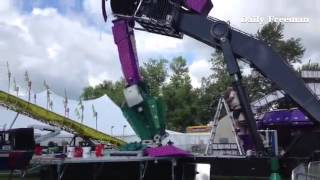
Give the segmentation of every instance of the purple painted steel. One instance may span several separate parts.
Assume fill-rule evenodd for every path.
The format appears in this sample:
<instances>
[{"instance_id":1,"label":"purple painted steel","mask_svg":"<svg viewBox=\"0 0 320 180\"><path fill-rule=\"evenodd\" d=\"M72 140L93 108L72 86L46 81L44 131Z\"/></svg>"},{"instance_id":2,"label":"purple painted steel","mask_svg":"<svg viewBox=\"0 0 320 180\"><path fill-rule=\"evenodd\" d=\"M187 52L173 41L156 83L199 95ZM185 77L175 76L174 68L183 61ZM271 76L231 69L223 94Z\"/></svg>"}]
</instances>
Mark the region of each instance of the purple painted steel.
<instances>
[{"instance_id":1,"label":"purple painted steel","mask_svg":"<svg viewBox=\"0 0 320 180\"><path fill-rule=\"evenodd\" d=\"M250 135L239 135L239 138L242 140L243 144L243 148L245 152L248 150L255 150L255 147L252 139Z\"/></svg>"},{"instance_id":2,"label":"purple painted steel","mask_svg":"<svg viewBox=\"0 0 320 180\"><path fill-rule=\"evenodd\" d=\"M192 156L192 154L186 151L180 149L172 145L167 145L163 146L154 148L149 148L145 150L145 155L152 157L185 157Z\"/></svg>"},{"instance_id":3,"label":"purple painted steel","mask_svg":"<svg viewBox=\"0 0 320 180\"><path fill-rule=\"evenodd\" d=\"M302 111L297 108L293 109L291 109L289 110L285 109L281 110L267 112L260 121L261 125L264 126L275 126L280 125L295 126L299 126L312 125L314 124Z\"/></svg>"},{"instance_id":4,"label":"purple painted steel","mask_svg":"<svg viewBox=\"0 0 320 180\"><path fill-rule=\"evenodd\" d=\"M284 124L288 124L290 122L291 116L290 111L289 111L286 109L282 109L280 110L272 111L265 113L265 114L263 118L263 123L266 124L279 124L277 125Z\"/></svg>"},{"instance_id":5,"label":"purple painted steel","mask_svg":"<svg viewBox=\"0 0 320 180\"><path fill-rule=\"evenodd\" d=\"M187 0L186 2L186 6L191 9L195 11L200 14L204 15L208 15L210 11L213 7L213 5L211 1L212 0Z\"/></svg>"},{"instance_id":6,"label":"purple painted steel","mask_svg":"<svg viewBox=\"0 0 320 180\"><path fill-rule=\"evenodd\" d=\"M297 108L290 110L291 114L291 118L293 122L292 123L296 125L312 125L314 124L302 111Z\"/></svg>"},{"instance_id":7,"label":"purple painted steel","mask_svg":"<svg viewBox=\"0 0 320 180\"><path fill-rule=\"evenodd\" d=\"M113 21L114 25L112 28L114 39L115 42L118 47L118 51L121 64L122 68L126 81L129 86L134 84L138 84L141 81L139 69L138 60L136 52L134 33L133 28L130 27L130 20L122 19L120 20Z\"/></svg>"}]
</instances>

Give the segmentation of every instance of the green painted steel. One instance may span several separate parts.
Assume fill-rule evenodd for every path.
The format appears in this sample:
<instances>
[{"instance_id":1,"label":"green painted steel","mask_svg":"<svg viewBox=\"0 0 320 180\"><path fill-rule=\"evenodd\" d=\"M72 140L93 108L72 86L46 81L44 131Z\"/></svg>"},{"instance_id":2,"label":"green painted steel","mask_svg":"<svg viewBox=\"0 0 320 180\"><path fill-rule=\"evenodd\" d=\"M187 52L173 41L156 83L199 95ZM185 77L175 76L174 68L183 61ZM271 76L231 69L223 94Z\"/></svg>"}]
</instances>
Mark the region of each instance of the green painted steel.
<instances>
[{"instance_id":1,"label":"green painted steel","mask_svg":"<svg viewBox=\"0 0 320 180\"><path fill-rule=\"evenodd\" d=\"M131 143L129 143L123 146L118 150L123 151L142 151L147 148L148 148L148 146L141 143L135 142Z\"/></svg>"},{"instance_id":2,"label":"green painted steel","mask_svg":"<svg viewBox=\"0 0 320 180\"><path fill-rule=\"evenodd\" d=\"M122 146L126 144L124 141L103 133L94 129L63 116L31 103L2 91L0 91L0 105L5 107L11 110L30 117L34 119L50 125L58 127L70 133L78 135L82 137L98 141L102 143L109 143L117 147Z\"/></svg>"},{"instance_id":3,"label":"green painted steel","mask_svg":"<svg viewBox=\"0 0 320 180\"><path fill-rule=\"evenodd\" d=\"M270 168L272 173L271 174L269 178L269 180L282 180L282 179L279 173L280 168L279 163L279 161L277 157L272 157L270 160Z\"/></svg>"},{"instance_id":4,"label":"green painted steel","mask_svg":"<svg viewBox=\"0 0 320 180\"><path fill-rule=\"evenodd\" d=\"M128 107L125 103L121 108L125 117L133 129L139 137L143 140L153 140L156 135L162 136L165 135L165 105L163 101L160 97L154 97L149 95L149 93L142 93L144 101L143 100L142 104L134 107ZM146 92L146 90L139 89L143 92Z\"/></svg>"}]
</instances>

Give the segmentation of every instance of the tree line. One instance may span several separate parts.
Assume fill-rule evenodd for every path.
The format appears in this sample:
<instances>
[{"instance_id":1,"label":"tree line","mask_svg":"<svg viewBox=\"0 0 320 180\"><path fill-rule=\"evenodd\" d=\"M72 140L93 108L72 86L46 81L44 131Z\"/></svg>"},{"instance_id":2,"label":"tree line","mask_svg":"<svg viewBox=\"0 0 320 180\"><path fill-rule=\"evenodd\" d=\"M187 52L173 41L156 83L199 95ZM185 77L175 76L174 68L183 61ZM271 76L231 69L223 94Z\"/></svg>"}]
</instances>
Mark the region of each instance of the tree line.
<instances>
[{"instance_id":1,"label":"tree line","mask_svg":"<svg viewBox=\"0 0 320 180\"><path fill-rule=\"evenodd\" d=\"M218 100L223 92L231 85L232 81L226 69L226 65L224 61L221 51L215 51L208 60L211 66L211 73L209 77L202 78L200 87L196 88L192 87L189 71L186 59L181 56L173 58L172 60L162 59L151 59L143 64L140 68L141 74L148 85L150 89L150 93L154 96L162 96L167 107L167 125L168 129L179 131L185 131L186 126L195 125L200 125L207 124L213 117ZM256 32L256 38L264 41L272 47L276 51L291 65L295 63L300 63L305 51L300 38L294 38L284 39L284 24L272 22L265 25ZM123 90L125 87L125 82L123 79L118 81L106 81L94 87L86 87L83 92L82 99L93 99L106 94L119 106L124 102ZM277 89L275 85L255 70L250 70L252 72L243 76L243 82L249 95L250 100L254 100ZM319 64L308 64L301 67L305 69L320 69ZM241 69L247 69L250 67L246 64L241 62Z\"/></svg>"}]
</instances>

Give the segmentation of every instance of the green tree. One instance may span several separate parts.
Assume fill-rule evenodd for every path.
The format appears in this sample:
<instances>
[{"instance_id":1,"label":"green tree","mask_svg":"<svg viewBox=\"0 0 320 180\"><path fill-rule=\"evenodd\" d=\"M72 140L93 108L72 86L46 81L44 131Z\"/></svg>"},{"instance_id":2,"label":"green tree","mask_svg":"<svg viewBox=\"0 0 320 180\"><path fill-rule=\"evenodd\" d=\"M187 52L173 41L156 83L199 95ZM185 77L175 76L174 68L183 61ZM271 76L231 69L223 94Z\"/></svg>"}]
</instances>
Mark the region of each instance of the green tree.
<instances>
[{"instance_id":1,"label":"green tree","mask_svg":"<svg viewBox=\"0 0 320 180\"><path fill-rule=\"evenodd\" d=\"M253 101L264 96L265 95L274 91L277 89L275 85L268 79L262 76L258 71L254 70L253 70L250 75L246 76L243 77L243 85L245 86L251 102L252 101Z\"/></svg>"},{"instance_id":2,"label":"green tree","mask_svg":"<svg viewBox=\"0 0 320 180\"><path fill-rule=\"evenodd\" d=\"M84 88L83 94L81 95L84 100L94 99L102 96L106 94L107 95L118 105L120 106L123 103L124 99L123 91L125 86L125 84L124 80L122 80L114 82L105 80L100 84L94 87L89 86L89 87Z\"/></svg>"},{"instance_id":3,"label":"green tree","mask_svg":"<svg viewBox=\"0 0 320 180\"><path fill-rule=\"evenodd\" d=\"M305 49L301 43L301 38L294 38L284 39L284 26L282 23L270 22L262 27L261 29L257 31L256 37L261 40L264 41L272 47L275 51L279 53L281 57L285 60L291 65L294 63L301 63L301 59L304 55ZM261 97L265 94L271 93L278 88L268 79L262 76L259 72L254 70L250 76L243 78L248 90L251 101Z\"/></svg>"},{"instance_id":4,"label":"green tree","mask_svg":"<svg viewBox=\"0 0 320 180\"><path fill-rule=\"evenodd\" d=\"M163 87L163 97L166 103L167 107L167 120L168 128L173 130L184 131L187 126L194 125L196 121L197 108L195 103L196 95L192 89L191 80L186 62L186 60L181 57L178 57L173 59L173 60L170 64L170 68L173 72L173 73L170 79L170 82Z\"/></svg>"},{"instance_id":5,"label":"green tree","mask_svg":"<svg viewBox=\"0 0 320 180\"><path fill-rule=\"evenodd\" d=\"M167 76L167 71L166 67L167 61L163 59L151 59L151 60L143 64L143 65L140 70L145 82L147 83L150 89L150 93L155 96L159 96L161 88ZM83 92L81 96L86 100L90 99L94 99L102 96L106 93L116 104L120 106L124 101L124 97L123 92L125 86L125 82L123 78L122 80L113 82L114 81L110 81L106 80L104 81L100 84L94 87L89 86L89 87L84 88Z\"/></svg>"},{"instance_id":6,"label":"green tree","mask_svg":"<svg viewBox=\"0 0 320 180\"><path fill-rule=\"evenodd\" d=\"M154 96L159 96L161 91L161 89L168 75L167 69L166 64L167 66L167 60L163 59L150 59L148 62L144 63L142 67L139 69L141 69L141 73L142 75L144 80L148 86L150 90L151 95Z\"/></svg>"},{"instance_id":7,"label":"green tree","mask_svg":"<svg viewBox=\"0 0 320 180\"><path fill-rule=\"evenodd\" d=\"M293 63L301 63L301 58L302 58L305 51L305 49L301 43L301 39L299 38L294 38L284 39L284 24L275 22L270 22L263 26L262 29L258 30L258 31L256 35L257 38L264 41L268 44L285 59L288 63L292 64Z\"/></svg>"},{"instance_id":8,"label":"green tree","mask_svg":"<svg viewBox=\"0 0 320 180\"><path fill-rule=\"evenodd\" d=\"M197 105L199 107L197 115L202 124L205 124L212 120L214 114L216 110L216 106L220 97L221 97L227 88L227 87L232 85L232 80L227 71L225 62L222 54L221 51L217 51L210 57L212 58L208 61L211 63L211 67L212 73L209 77L205 78L202 79L201 89L196 90L198 98Z\"/></svg>"},{"instance_id":9,"label":"green tree","mask_svg":"<svg viewBox=\"0 0 320 180\"><path fill-rule=\"evenodd\" d=\"M86 100L93 99L94 99L99 96L96 95L95 88L91 86L87 86L89 87L85 87L83 90L83 92L81 96L81 97Z\"/></svg>"}]
</instances>

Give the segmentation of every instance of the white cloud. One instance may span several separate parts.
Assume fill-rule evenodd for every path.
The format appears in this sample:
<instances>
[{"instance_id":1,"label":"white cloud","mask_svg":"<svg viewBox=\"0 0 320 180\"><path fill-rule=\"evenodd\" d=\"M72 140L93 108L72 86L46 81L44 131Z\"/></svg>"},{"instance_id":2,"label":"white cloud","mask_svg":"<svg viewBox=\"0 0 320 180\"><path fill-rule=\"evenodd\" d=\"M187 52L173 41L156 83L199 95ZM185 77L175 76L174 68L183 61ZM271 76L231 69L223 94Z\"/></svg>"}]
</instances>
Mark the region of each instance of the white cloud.
<instances>
[{"instance_id":1,"label":"white cloud","mask_svg":"<svg viewBox=\"0 0 320 180\"><path fill-rule=\"evenodd\" d=\"M112 22L113 18L111 8L110 3L107 2L106 4L106 8L107 16L108 16L107 23L104 22L102 14L101 5L101 1L93 0L84 0L82 5L84 10L84 14L85 18L96 25L98 30L101 31L105 31L109 33L111 33ZM100 28L103 27L103 29Z\"/></svg>"},{"instance_id":2,"label":"white cloud","mask_svg":"<svg viewBox=\"0 0 320 180\"><path fill-rule=\"evenodd\" d=\"M189 67L189 73L191 78L191 82L193 87L200 87L201 85L201 80L203 77L207 77L212 73L210 69L211 66L209 62L205 59L199 59L201 60L196 60L192 62L192 63Z\"/></svg>"},{"instance_id":3,"label":"white cloud","mask_svg":"<svg viewBox=\"0 0 320 180\"><path fill-rule=\"evenodd\" d=\"M103 81L108 79L109 81L110 79L109 75L105 72L103 72L103 73L95 75L96 76L89 75L88 79L89 81L89 85L94 87L95 86L101 84Z\"/></svg>"},{"instance_id":4,"label":"white cloud","mask_svg":"<svg viewBox=\"0 0 320 180\"><path fill-rule=\"evenodd\" d=\"M151 34L147 34L144 32L137 32L137 40L138 48L139 48L146 52L159 54L161 53L165 54L166 52L169 53L169 51L176 51L182 48L178 47L181 46L182 42L180 39L173 38L159 35Z\"/></svg>"},{"instance_id":5,"label":"white cloud","mask_svg":"<svg viewBox=\"0 0 320 180\"><path fill-rule=\"evenodd\" d=\"M59 44L55 43L52 45L52 46L47 48L48 57L51 59L55 59L59 53L60 50L61 52L62 48Z\"/></svg>"},{"instance_id":6,"label":"white cloud","mask_svg":"<svg viewBox=\"0 0 320 180\"><path fill-rule=\"evenodd\" d=\"M121 70L119 65L116 47L113 43L113 38L111 34L103 33L100 40L99 32L95 29L91 27L85 26L80 22L75 21L61 15L55 9L34 9L31 14L23 15L14 12L11 16L11 20L5 20L0 17L0 40L1 66L5 66L5 62L9 61L11 69L19 84L24 85L23 78L23 73L28 69L36 91L43 89L42 84L43 80L47 80L53 90L62 93L65 87L75 98L80 95L83 87L89 85L89 76L97 76L104 73L106 78L117 80L121 75ZM5 73L1 73L1 81L5 82L6 77ZM2 89L7 88L3 86Z\"/></svg>"},{"instance_id":7,"label":"white cloud","mask_svg":"<svg viewBox=\"0 0 320 180\"><path fill-rule=\"evenodd\" d=\"M0 12L6 12L6 13L10 10L12 6L11 1L5 0L1 1L0 2Z\"/></svg>"},{"instance_id":8,"label":"white cloud","mask_svg":"<svg viewBox=\"0 0 320 180\"><path fill-rule=\"evenodd\" d=\"M101 15L101 4L100 0L98 3L96 0L85 0L84 2L83 0L83 5L85 12L87 12L89 14L94 14ZM109 6L107 7L111 7L108 5L110 3L105 3ZM111 12L110 10L109 12Z\"/></svg>"},{"instance_id":9,"label":"white cloud","mask_svg":"<svg viewBox=\"0 0 320 180\"><path fill-rule=\"evenodd\" d=\"M92 0L83 0L83 6L85 11L83 14L69 13L64 17L54 9L34 9L31 14L20 14L9 0L2 0L0 4L0 52L1 56L0 63L0 76L1 88L5 90L6 79L5 62L9 61L18 83L23 84L23 73L28 70L36 90L43 90L42 83L45 78L53 89L62 94L65 87L75 98L81 93L83 86L94 85L105 79L112 80L118 80L122 75L116 47L111 32L111 10L108 4L109 19L107 25L103 23L100 6L100 1ZM286 35L303 38L303 42L307 49L305 59L314 58L319 58L319 38L317 34L320 25L317 0L312 0L308 3L302 2L293 3L289 0L277 1L229 0L231 1L214 1L215 9L210 13L215 17L231 21L231 25L254 34L260 26L256 24L240 24L240 17L258 15L262 16L273 15L295 15L308 16L312 17L312 22L304 25L299 24L286 26ZM214 51L211 47L185 36L183 40L136 31L136 41L139 60L143 62L150 58L157 58L161 57L169 59L175 56L186 56L191 54L191 58L196 57L197 60L190 62L190 72L194 86L199 86L201 78L209 74L209 66L206 61ZM312 3L317 4L312 7Z\"/></svg>"},{"instance_id":10,"label":"white cloud","mask_svg":"<svg viewBox=\"0 0 320 180\"><path fill-rule=\"evenodd\" d=\"M32 10L32 14L34 15L47 16L52 16L52 15L57 13L56 9L50 8L43 9L35 8Z\"/></svg>"},{"instance_id":11,"label":"white cloud","mask_svg":"<svg viewBox=\"0 0 320 180\"><path fill-rule=\"evenodd\" d=\"M101 83L103 82L99 79L95 77L91 76L88 77L89 83L89 85L93 87L95 87L95 86L100 84Z\"/></svg>"},{"instance_id":12,"label":"white cloud","mask_svg":"<svg viewBox=\"0 0 320 180\"><path fill-rule=\"evenodd\" d=\"M320 39L317 33L320 31L319 10L320 12L320 1L316 0L303 1L299 1L293 2L289 0L262 0L258 1L252 0L230 0L226 1L214 1L215 8L210 12L210 15L215 17L226 21L230 21L231 25L244 31L253 34L255 34L263 25L255 23L241 23L240 21L241 17L245 17L258 16L265 18L267 22L267 17L270 16L301 17L305 17L310 18L310 23L285 23L285 37L289 37L302 38L302 43L307 49L303 58L304 62L308 61L310 57L316 58L315 60L320 61L318 52L320 51L319 44Z\"/></svg>"}]
</instances>

